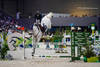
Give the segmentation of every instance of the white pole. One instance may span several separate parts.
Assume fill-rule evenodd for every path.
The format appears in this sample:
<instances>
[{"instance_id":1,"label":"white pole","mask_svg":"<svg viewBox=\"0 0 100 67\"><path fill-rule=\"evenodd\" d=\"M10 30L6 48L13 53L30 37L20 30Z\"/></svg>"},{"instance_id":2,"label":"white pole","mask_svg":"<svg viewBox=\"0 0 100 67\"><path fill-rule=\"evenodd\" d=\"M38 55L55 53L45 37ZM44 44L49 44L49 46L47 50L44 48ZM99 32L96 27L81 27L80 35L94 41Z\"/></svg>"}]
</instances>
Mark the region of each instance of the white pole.
<instances>
[{"instance_id":1,"label":"white pole","mask_svg":"<svg viewBox=\"0 0 100 67\"><path fill-rule=\"evenodd\" d=\"M23 36L24 42L23 40L24 52L24 60L25 58L25 32L23 30Z\"/></svg>"}]
</instances>

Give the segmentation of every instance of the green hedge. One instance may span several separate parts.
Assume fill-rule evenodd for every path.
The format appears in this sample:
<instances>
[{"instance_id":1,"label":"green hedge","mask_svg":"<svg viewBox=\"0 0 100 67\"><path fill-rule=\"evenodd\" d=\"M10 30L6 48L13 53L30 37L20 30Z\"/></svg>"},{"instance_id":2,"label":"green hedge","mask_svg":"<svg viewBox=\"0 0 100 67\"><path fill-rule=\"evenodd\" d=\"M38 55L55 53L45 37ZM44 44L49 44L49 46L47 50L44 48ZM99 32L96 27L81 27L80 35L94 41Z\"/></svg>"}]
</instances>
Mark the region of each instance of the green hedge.
<instances>
[{"instance_id":1,"label":"green hedge","mask_svg":"<svg viewBox=\"0 0 100 67\"><path fill-rule=\"evenodd\" d=\"M87 62L99 62L99 58L97 57L89 57L91 58L87 58Z\"/></svg>"}]
</instances>

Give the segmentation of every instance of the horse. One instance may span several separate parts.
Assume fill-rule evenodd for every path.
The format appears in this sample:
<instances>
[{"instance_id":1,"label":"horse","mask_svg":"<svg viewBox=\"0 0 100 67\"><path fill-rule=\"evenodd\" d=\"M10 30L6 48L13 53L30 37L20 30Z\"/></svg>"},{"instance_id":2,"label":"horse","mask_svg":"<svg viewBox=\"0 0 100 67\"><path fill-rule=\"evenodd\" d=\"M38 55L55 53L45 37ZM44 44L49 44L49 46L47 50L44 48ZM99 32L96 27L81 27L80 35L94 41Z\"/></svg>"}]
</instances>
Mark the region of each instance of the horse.
<instances>
[{"instance_id":1,"label":"horse","mask_svg":"<svg viewBox=\"0 0 100 67\"><path fill-rule=\"evenodd\" d=\"M33 26L32 35L32 39L33 41L32 42L33 48L32 51L33 49L32 56L35 54L35 50L37 43L38 42L39 42L43 34L44 33L49 29L51 28L51 19L53 15L54 14L50 12L50 13L47 14L47 15L42 18L41 23L42 24L34 24ZM17 33L12 33L7 36L8 41L7 39L8 46L11 51L14 51L16 48L15 44L16 42L16 38L22 37L23 39L23 34L19 33L15 32ZM30 39L30 35L26 35L29 37Z\"/></svg>"},{"instance_id":2,"label":"horse","mask_svg":"<svg viewBox=\"0 0 100 67\"><path fill-rule=\"evenodd\" d=\"M35 47L36 49L37 41L38 43L43 35L43 33L44 33L49 29L51 28L51 19L53 15L53 13L51 12L49 13L42 18L41 23L42 24L37 25L39 24L34 24L33 27L33 38L32 36L33 40L33 44L31 45L33 45L33 49L32 56L34 56L35 52Z\"/></svg>"}]
</instances>

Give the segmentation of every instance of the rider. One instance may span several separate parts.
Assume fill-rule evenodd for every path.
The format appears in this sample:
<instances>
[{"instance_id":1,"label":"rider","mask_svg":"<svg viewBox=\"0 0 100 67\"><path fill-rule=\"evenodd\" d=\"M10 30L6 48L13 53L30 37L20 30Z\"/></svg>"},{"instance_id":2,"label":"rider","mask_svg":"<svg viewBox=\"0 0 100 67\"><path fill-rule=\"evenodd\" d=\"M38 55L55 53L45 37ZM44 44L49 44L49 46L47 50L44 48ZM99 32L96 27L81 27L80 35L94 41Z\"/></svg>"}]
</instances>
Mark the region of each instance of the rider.
<instances>
[{"instance_id":1,"label":"rider","mask_svg":"<svg viewBox=\"0 0 100 67\"><path fill-rule=\"evenodd\" d=\"M36 23L40 23L42 18L42 15L38 10L35 15L35 21Z\"/></svg>"},{"instance_id":2,"label":"rider","mask_svg":"<svg viewBox=\"0 0 100 67\"><path fill-rule=\"evenodd\" d=\"M40 19L39 18L35 20L38 21L38 19L41 21L41 24L37 22L34 24L39 28L37 29L41 29L42 33L43 33L47 31L47 29L51 29L51 19L53 15L53 13L51 11L50 13L43 17L42 20ZM39 14L35 14L37 15ZM38 16L36 16L36 17L37 17Z\"/></svg>"},{"instance_id":3,"label":"rider","mask_svg":"<svg viewBox=\"0 0 100 67\"><path fill-rule=\"evenodd\" d=\"M34 26L35 24L38 28L39 29L40 28L41 30L41 24L42 14L38 11L37 11L34 17L35 19L35 21Z\"/></svg>"}]
</instances>

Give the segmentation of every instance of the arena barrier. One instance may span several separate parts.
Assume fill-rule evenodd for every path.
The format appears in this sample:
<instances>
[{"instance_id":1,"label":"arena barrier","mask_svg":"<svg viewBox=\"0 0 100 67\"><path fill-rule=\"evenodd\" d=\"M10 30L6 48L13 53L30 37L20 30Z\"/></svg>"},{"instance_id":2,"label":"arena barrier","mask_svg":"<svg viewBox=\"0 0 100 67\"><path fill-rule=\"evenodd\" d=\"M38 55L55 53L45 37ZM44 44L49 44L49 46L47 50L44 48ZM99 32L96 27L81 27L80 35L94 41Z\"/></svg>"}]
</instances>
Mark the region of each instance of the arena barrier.
<instances>
[{"instance_id":1,"label":"arena barrier","mask_svg":"<svg viewBox=\"0 0 100 67\"><path fill-rule=\"evenodd\" d=\"M58 57L62 58L71 57L71 45L67 45L62 43L55 43L43 42L39 42L41 43L37 43L34 56L35 57L47 58ZM25 45L25 49L24 46L22 44L18 46L17 45L16 50L12 51L8 51L8 54L13 55L13 58L18 59L24 59L25 56L27 59L31 59L32 57L32 50L33 52L32 48L33 50L32 45L33 44Z\"/></svg>"}]
</instances>

